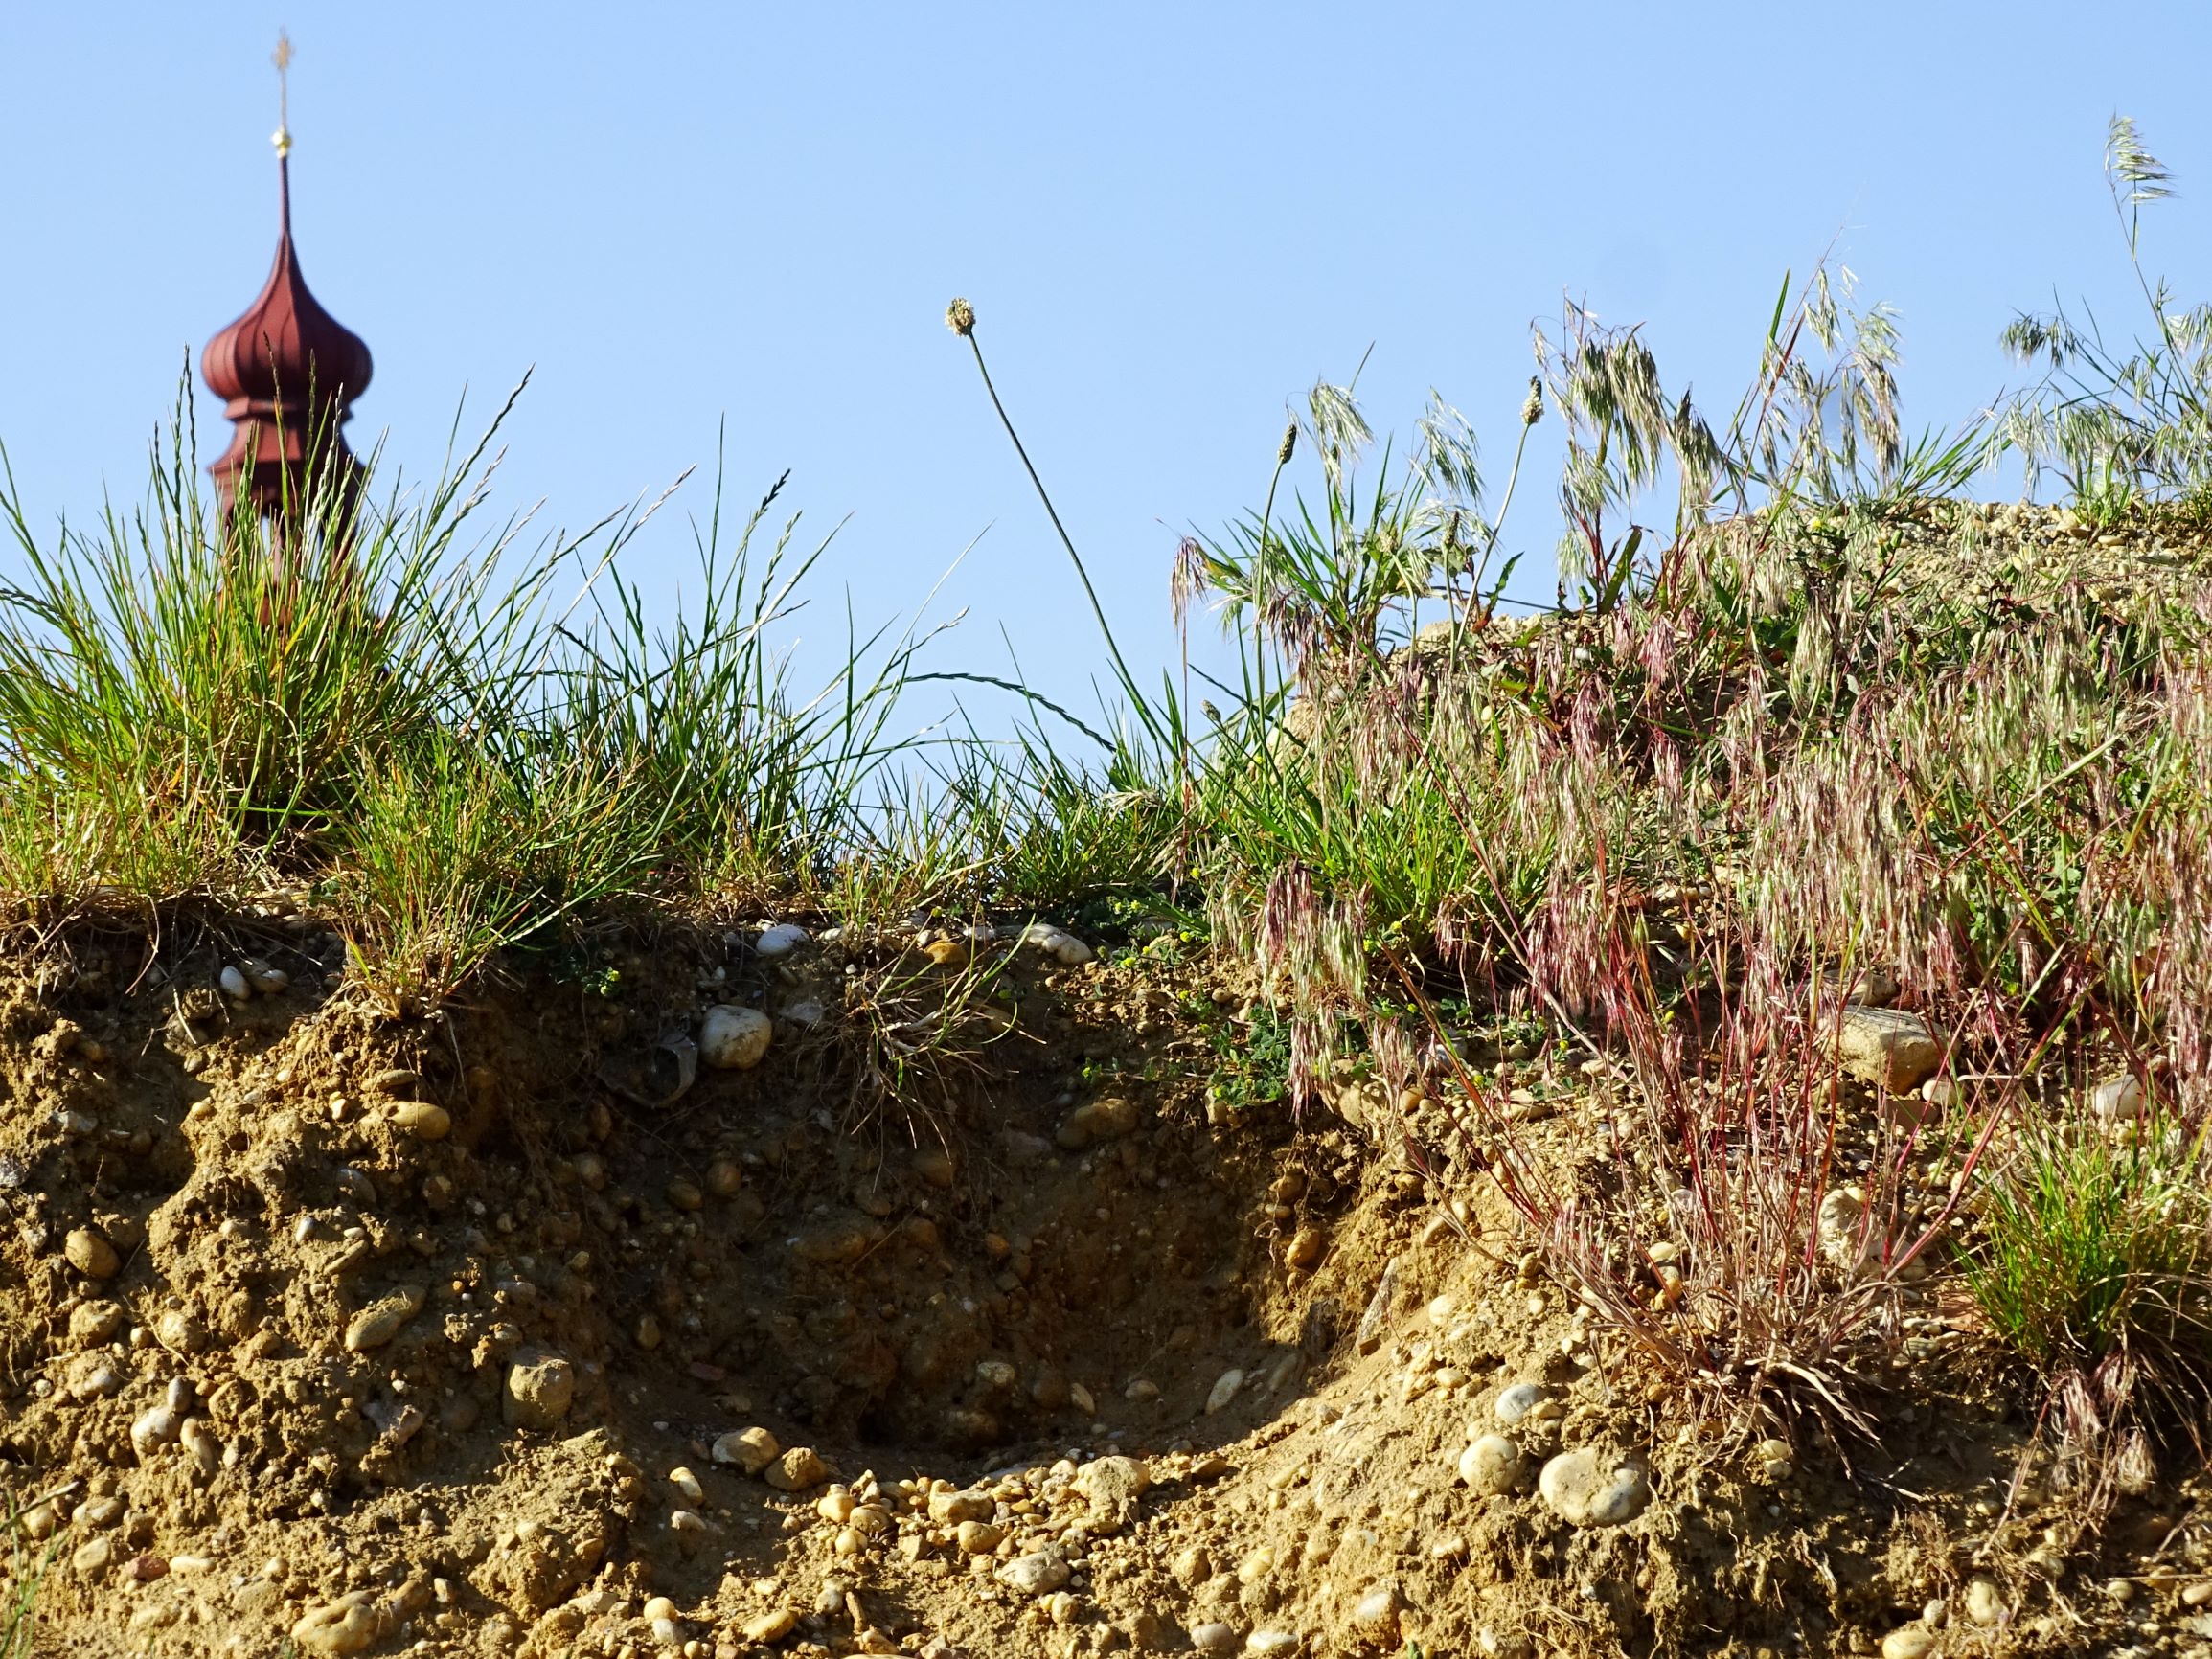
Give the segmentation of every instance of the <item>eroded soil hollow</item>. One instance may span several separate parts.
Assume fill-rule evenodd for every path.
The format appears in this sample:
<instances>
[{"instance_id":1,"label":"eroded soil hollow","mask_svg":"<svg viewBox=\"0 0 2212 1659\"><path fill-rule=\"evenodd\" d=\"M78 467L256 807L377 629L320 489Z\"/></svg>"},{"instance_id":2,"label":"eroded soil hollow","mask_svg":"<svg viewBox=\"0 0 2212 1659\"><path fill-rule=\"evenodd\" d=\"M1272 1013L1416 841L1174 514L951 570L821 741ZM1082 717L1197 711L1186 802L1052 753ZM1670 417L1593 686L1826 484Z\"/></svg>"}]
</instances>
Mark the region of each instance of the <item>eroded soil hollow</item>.
<instances>
[{"instance_id":1,"label":"eroded soil hollow","mask_svg":"<svg viewBox=\"0 0 2212 1659\"><path fill-rule=\"evenodd\" d=\"M546 1616L596 1586L635 1613L656 1593L682 1608L686 1639L724 1648L800 1545L778 1507L814 1513L827 1483L785 1494L714 1458L714 1442L749 1426L818 1454L833 1480L951 1477L1081 1450L1211 1441L1293 1397L1310 1354L1268 1334L1251 1294L1268 1258L1252 1217L1272 1161L1257 1136L1218 1139L1196 1103L1205 1070L1147 1064L1170 1034L1051 962L1022 963L998 994L1023 1011L971 1087L912 1119L855 1086L839 1015L845 957L817 947L771 964L717 932L622 952L589 988L546 971L429 1018L398 1019L339 987L340 944L309 920L237 917L180 948L129 927L87 928L21 959L6 992L1 1184L9 1216L5 1456L36 1548L57 1552L40 1600L45 1629L122 1649L277 1651L302 1616L352 1589L377 1600L369 1648L559 1648L581 1632ZM709 1068L670 1106L657 1040L718 1002L784 1011L766 1059L743 1072ZM1206 1436L1174 1433L1236 1369L1252 1381ZM289 983L271 994L223 995L222 968L239 961L275 966ZM558 1410L511 1398L514 1374L561 1377ZM909 1636L930 1621L893 1594L869 1621Z\"/></svg>"}]
</instances>

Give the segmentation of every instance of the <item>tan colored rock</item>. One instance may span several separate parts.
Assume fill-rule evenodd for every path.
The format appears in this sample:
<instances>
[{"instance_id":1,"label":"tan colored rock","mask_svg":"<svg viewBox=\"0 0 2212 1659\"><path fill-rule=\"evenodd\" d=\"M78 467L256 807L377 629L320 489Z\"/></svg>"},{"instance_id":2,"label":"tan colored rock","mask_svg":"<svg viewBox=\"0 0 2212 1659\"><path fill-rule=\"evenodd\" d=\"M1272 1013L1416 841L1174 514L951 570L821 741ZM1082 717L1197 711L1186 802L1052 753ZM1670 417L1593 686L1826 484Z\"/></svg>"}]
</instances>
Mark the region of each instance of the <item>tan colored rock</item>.
<instances>
[{"instance_id":1,"label":"tan colored rock","mask_svg":"<svg viewBox=\"0 0 2212 1659\"><path fill-rule=\"evenodd\" d=\"M402 1102L393 1109L393 1121L401 1131L421 1141L433 1142L444 1140L451 1133L451 1116L445 1108L430 1102Z\"/></svg>"},{"instance_id":2,"label":"tan colored rock","mask_svg":"<svg viewBox=\"0 0 2212 1659\"><path fill-rule=\"evenodd\" d=\"M420 1286L405 1286L363 1309L350 1322L344 1337L344 1345L348 1352L362 1352L387 1346L424 1305L425 1293Z\"/></svg>"},{"instance_id":3,"label":"tan colored rock","mask_svg":"<svg viewBox=\"0 0 2212 1659\"><path fill-rule=\"evenodd\" d=\"M1547 1507L1576 1527L1604 1527L1623 1524L1640 1514L1650 1500L1650 1487L1641 1470L1586 1447L1560 1454L1547 1462L1539 1474L1539 1490Z\"/></svg>"},{"instance_id":4,"label":"tan colored rock","mask_svg":"<svg viewBox=\"0 0 2212 1659\"><path fill-rule=\"evenodd\" d=\"M366 1592L354 1592L335 1602L311 1607L291 1628L292 1641L306 1653L334 1659L358 1652L369 1647L379 1635L379 1622L372 1599Z\"/></svg>"},{"instance_id":5,"label":"tan colored rock","mask_svg":"<svg viewBox=\"0 0 2212 1659\"><path fill-rule=\"evenodd\" d=\"M180 1443L192 1459L202 1480L212 1478L219 1467L224 1450L222 1443L203 1419L193 1417L185 1420L179 1433Z\"/></svg>"},{"instance_id":6,"label":"tan colored rock","mask_svg":"<svg viewBox=\"0 0 2212 1659\"><path fill-rule=\"evenodd\" d=\"M826 1465L810 1447L795 1447L785 1452L765 1468L764 1478L767 1485L776 1489L790 1492L804 1491L826 1481L829 1474Z\"/></svg>"},{"instance_id":7,"label":"tan colored rock","mask_svg":"<svg viewBox=\"0 0 2212 1659\"><path fill-rule=\"evenodd\" d=\"M1101 1098L1075 1108L1062 1123L1056 1136L1057 1144L1064 1150L1079 1151L1099 1144L1123 1137L1134 1131L1142 1121L1138 1105L1126 1098L1109 1096Z\"/></svg>"},{"instance_id":8,"label":"tan colored rock","mask_svg":"<svg viewBox=\"0 0 2212 1659\"><path fill-rule=\"evenodd\" d=\"M129 1432L132 1447L142 1462L149 1460L159 1448L174 1442L180 1433L183 1420L183 1414L166 1403L148 1409L132 1421Z\"/></svg>"},{"instance_id":9,"label":"tan colored rock","mask_svg":"<svg viewBox=\"0 0 2212 1659\"><path fill-rule=\"evenodd\" d=\"M1920 1015L1891 1009L1853 1006L1844 1009L1836 1040L1837 1057L1847 1073L1871 1085L1898 1095L1910 1093L1939 1069L1944 1048Z\"/></svg>"},{"instance_id":10,"label":"tan colored rock","mask_svg":"<svg viewBox=\"0 0 2212 1659\"><path fill-rule=\"evenodd\" d=\"M1963 1598L1963 1610L1969 1622L1981 1627L1994 1627L2005 1622L2008 1611L2005 1596L1996 1582L1985 1575L1976 1575L1968 1581Z\"/></svg>"},{"instance_id":11,"label":"tan colored rock","mask_svg":"<svg viewBox=\"0 0 2212 1659\"><path fill-rule=\"evenodd\" d=\"M155 1334L161 1345L176 1354L189 1356L199 1352L207 1344L208 1334L202 1322L191 1310L179 1308L165 1311L156 1324Z\"/></svg>"},{"instance_id":12,"label":"tan colored rock","mask_svg":"<svg viewBox=\"0 0 2212 1659\"><path fill-rule=\"evenodd\" d=\"M119 1271L121 1261L116 1249L103 1233L95 1228L80 1227L68 1232L64 1244L64 1256L71 1265L89 1277L103 1280L111 1278Z\"/></svg>"},{"instance_id":13,"label":"tan colored rock","mask_svg":"<svg viewBox=\"0 0 2212 1659\"><path fill-rule=\"evenodd\" d=\"M569 1359L545 1350L530 1350L517 1353L508 1370L502 1399L502 1418L510 1426L537 1430L554 1428L565 1418L574 1400L575 1374Z\"/></svg>"},{"instance_id":14,"label":"tan colored rock","mask_svg":"<svg viewBox=\"0 0 2212 1659\"><path fill-rule=\"evenodd\" d=\"M1133 1516L1141 1496L1152 1486L1149 1466L1141 1460L1118 1455L1098 1459L1080 1466L1070 1484L1084 1499L1089 1510L1091 1529L1095 1532L1116 1532Z\"/></svg>"},{"instance_id":15,"label":"tan colored rock","mask_svg":"<svg viewBox=\"0 0 2212 1659\"><path fill-rule=\"evenodd\" d=\"M995 1513L996 1502L989 1493L971 1490L945 1490L932 1493L928 1501L928 1514L933 1524L950 1526L975 1521L990 1521Z\"/></svg>"},{"instance_id":16,"label":"tan colored rock","mask_svg":"<svg viewBox=\"0 0 2212 1659\"><path fill-rule=\"evenodd\" d=\"M1018 1557L998 1568L994 1576L1001 1584L1021 1594L1037 1597L1051 1594L1066 1583L1072 1573L1067 1563L1058 1553L1040 1551Z\"/></svg>"},{"instance_id":17,"label":"tan colored rock","mask_svg":"<svg viewBox=\"0 0 2212 1659\"><path fill-rule=\"evenodd\" d=\"M771 1644L779 1642L791 1633L798 1624L798 1613L787 1607L781 1607L755 1617L743 1625L743 1634L747 1641L762 1644Z\"/></svg>"},{"instance_id":18,"label":"tan colored rock","mask_svg":"<svg viewBox=\"0 0 2212 1659\"><path fill-rule=\"evenodd\" d=\"M774 1436L764 1428L754 1426L725 1434L716 1440L712 1447L712 1455L717 1464L737 1467L749 1476L758 1476L781 1455L781 1448Z\"/></svg>"},{"instance_id":19,"label":"tan colored rock","mask_svg":"<svg viewBox=\"0 0 2212 1659\"><path fill-rule=\"evenodd\" d=\"M79 1305L70 1314L69 1336L73 1344L80 1348L96 1347L112 1340L122 1328L125 1317L125 1308L115 1301L92 1300Z\"/></svg>"},{"instance_id":20,"label":"tan colored rock","mask_svg":"<svg viewBox=\"0 0 2212 1659\"><path fill-rule=\"evenodd\" d=\"M774 1027L766 1015L755 1010L719 1005L708 1009L702 1017L698 1046L700 1058L716 1069L734 1070L750 1069L761 1061L769 1046Z\"/></svg>"}]
</instances>

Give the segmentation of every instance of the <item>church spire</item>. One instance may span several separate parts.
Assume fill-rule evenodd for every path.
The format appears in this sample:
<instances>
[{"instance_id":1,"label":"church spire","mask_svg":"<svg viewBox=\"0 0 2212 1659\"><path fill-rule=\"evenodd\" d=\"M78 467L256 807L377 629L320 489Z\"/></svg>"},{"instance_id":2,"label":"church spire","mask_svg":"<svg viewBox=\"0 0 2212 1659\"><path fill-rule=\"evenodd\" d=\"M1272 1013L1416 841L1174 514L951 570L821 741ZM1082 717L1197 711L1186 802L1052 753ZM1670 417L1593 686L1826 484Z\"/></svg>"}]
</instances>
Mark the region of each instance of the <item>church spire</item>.
<instances>
[{"instance_id":1,"label":"church spire","mask_svg":"<svg viewBox=\"0 0 2212 1659\"><path fill-rule=\"evenodd\" d=\"M207 343L200 369L208 388L222 398L235 429L230 446L210 467L227 511L243 488L257 512L297 511L307 499L311 473L327 468L350 480L357 468L341 433L353 402L370 382L373 364L367 345L331 316L308 289L290 234L288 71L293 48L282 32L273 59L280 79L280 124L273 137L279 171L279 239L273 268L261 292L245 312Z\"/></svg>"}]
</instances>

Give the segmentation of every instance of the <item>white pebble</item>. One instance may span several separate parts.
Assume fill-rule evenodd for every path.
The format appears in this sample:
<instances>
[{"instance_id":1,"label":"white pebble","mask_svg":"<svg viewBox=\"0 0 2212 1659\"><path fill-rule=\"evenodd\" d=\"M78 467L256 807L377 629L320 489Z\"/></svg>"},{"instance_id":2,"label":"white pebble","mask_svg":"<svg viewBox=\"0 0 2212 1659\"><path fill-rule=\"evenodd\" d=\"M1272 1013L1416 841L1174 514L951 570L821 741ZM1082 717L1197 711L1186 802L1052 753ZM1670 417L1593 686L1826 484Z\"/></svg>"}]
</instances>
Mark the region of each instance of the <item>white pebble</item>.
<instances>
[{"instance_id":1,"label":"white pebble","mask_svg":"<svg viewBox=\"0 0 2212 1659\"><path fill-rule=\"evenodd\" d=\"M1023 930L1020 943L1039 948L1064 966L1081 966L1093 960L1095 952L1085 943L1063 929L1045 923L1034 923Z\"/></svg>"},{"instance_id":2,"label":"white pebble","mask_svg":"<svg viewBox=\"0 0 2212 1659\"><path fill-rule=\"evenodd\" d=\"M759 956L777 957L787 955L810 939L807 930L793 923L778 923L764 929L757 937L754 947Z\"/></svg>"},{"instance_id":3,"label":"white pebble","mask_svg":"<svg viewBox=\"0 0 2212 1659\"><path fill-rule=\"evenodd\" d=\"M2141 1114L2145 1101L2142 1085L2136 1078L2131 1075L2108 1079L2098 1084L2091 1094L2091 1105L2096 1118L2108 1123L2131 1121Z\"/></svg>"},{"instance_id":4,"label":"white pebble","mask_svg":"<svg viewBox=\"0 0 2212 1659\"><path fill-rule=\"evenodd\" d=\"M1457 1469L1461 1480L1475 1491L1487 1495L1501 1495L1511 1492L1521 1481L1526 1468L1519 1448L1510 1437L1495 1433L1484 1435L1473 1442L1458 1459Z\"/></svg>"},{"instance_id":5,"label":"white pebble","mask_svg":"<svg viewBox=\"0 0 2212 1659\"><path fill-rule=\"evenodd\" d=\"M1501 1393L1494 1406L1494 1415L1501 1423L1512 1424L1518 1422L1548 1398L1548 1391L1540 1383L1525 1382L1509 1387Z\"/></svg>"},{"instance_id":6,"label":"white pebble","mask_svg":"<svg viewBox=\"0 0 2212 1659\"><path fill-rule=\"evenodd\" d=\"M287 988L290 982L288 973L266 963L256 960L247 960L240 965L241 971L256 992L267 996L279 994Z\"/></svg>"},{"instance_id":7,"label":"white pebble","mask_svg":"<svg viewBox=\"0 0 2212 1659\"><path fill-rule=\"evenodd\" d=\"M174 1441L180 1432L182 1424L181 1413L167 1404L150 1408L132 1422L129 1433L133 1447L143 1461L156 1449Z\"/></svg>"}]
</instances>

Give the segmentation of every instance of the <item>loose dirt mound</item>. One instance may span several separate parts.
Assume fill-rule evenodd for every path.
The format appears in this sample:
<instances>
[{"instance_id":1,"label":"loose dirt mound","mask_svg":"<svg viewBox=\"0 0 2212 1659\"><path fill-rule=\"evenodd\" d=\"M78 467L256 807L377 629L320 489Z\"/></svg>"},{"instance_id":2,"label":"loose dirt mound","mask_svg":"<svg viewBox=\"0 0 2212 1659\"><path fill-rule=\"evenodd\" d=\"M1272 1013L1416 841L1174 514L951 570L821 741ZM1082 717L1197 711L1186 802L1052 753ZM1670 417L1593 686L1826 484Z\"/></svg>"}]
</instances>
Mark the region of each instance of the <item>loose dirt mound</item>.
<instances>
[{"instance_id":1,"label":"loose dirt mound","mask_svg":"<svg viewBox=\"0 0 2212 1659\"><path fill-rule=\"evenodd\" d=\"M1945 1308L1925 1302L1876 1443L1784 1447L1675 1439L1632 1364L1596 1365L1572 1305L1521 1271L1503 1225L1430 1184L1454 1151L1435 1115L1367 1109L1295 1131L1280 1109L1229 1110L1204 1086L1246 989L1190 966L1074 966L1018 947L961 1028L992 1031L969 1092L911 1122L872 1091L856 1051L920 1067L856 989L891 957L952 981L965 954L821 942L771 959L736 935L675 933L584 966L542 967L433 1018L394 1019L342 985L340 942L284 903L156 937L122 923L20 950L0 996L0 1196L7 1208L4 1440L23 1578L41 1570L39 1641L54 1652L546 1654L1167 1651L1517 1653L1860 1651L1940 1629L1945 1652L2186 1641L2201 1536L2185 1493L2155 1491L2123 1510L2112 1547L2128 1589L2077 1603L2024 1534L1981 1557L2025 1432L1974 1378ZM683 1080L709 1005L764 1010L776 1021L764 1060ZM1531 1076L1557 1102L1563 1157L1583 1104L1562 1080Z\"/></svg>"}]
</instances>

